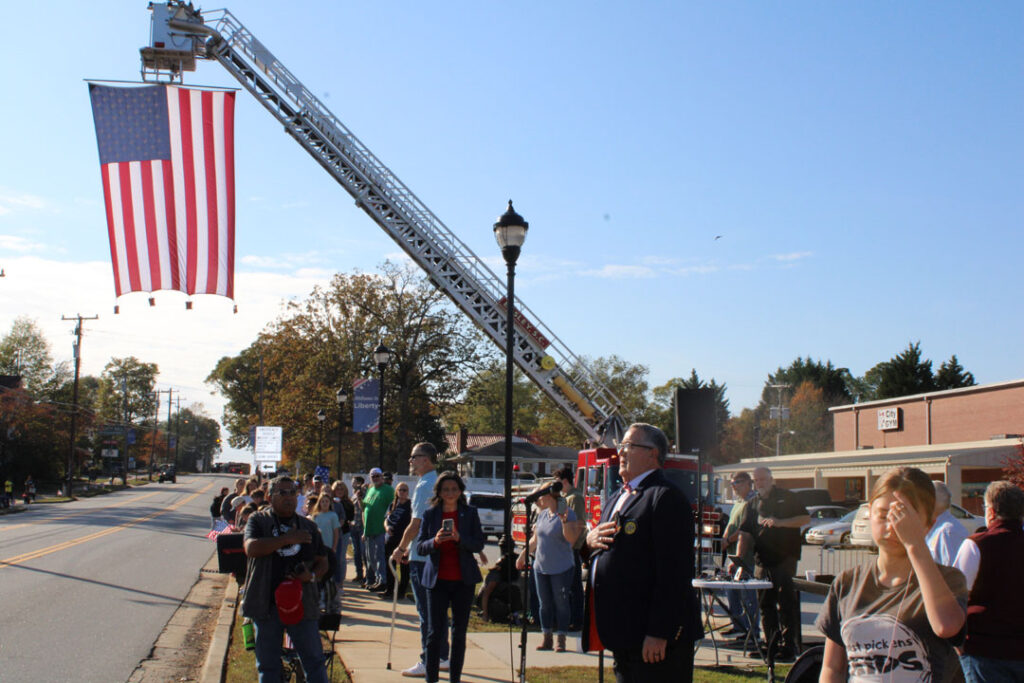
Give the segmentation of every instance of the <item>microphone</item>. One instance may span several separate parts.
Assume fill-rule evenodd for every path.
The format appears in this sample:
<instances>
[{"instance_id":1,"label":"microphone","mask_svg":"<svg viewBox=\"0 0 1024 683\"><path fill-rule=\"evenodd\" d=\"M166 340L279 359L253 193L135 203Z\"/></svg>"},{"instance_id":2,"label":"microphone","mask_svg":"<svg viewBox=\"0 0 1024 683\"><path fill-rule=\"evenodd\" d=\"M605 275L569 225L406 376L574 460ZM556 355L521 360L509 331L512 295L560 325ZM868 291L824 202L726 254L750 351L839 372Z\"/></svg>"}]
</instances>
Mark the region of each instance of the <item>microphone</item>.
<instances>
[{"instance_id":1,"label":"microphone","mask_svg":"<svg viewBox=\"0 0 1024 683\"><path fill-rule=\"evenodd\" d=\"M551 484L538 490L524 498L520 499L521 504L529 505L535 503L540 498L546 495L557 494L562 490L563 486L560 481L556 481Z\"/></svg>"}]
</instances>

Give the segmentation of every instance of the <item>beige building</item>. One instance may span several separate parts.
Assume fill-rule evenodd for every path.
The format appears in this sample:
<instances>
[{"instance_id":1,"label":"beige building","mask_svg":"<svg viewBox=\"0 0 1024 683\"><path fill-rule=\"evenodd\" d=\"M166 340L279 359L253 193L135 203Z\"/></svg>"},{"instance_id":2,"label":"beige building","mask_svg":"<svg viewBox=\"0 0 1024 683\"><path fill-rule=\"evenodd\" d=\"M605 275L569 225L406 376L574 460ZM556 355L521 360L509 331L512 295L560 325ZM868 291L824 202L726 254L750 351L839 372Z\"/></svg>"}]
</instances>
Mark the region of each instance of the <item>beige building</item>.
<instances>
[{"instance_id":1,"label":"beige building","mask_svg":"<svg viewBox=\"0 0 1024 683\"><path fill-rule=\"evenodd\" d=\"M981 514L983 492L988 483L1003 478L1002 468L1007 459L1020 456L1024 423L1024 379L834 407L829 410L833 414L835 451L831 452L744 459L741 463L716 468L716 477L722 480L722 491L728 495L727 481L732 472L762 466L770 467L779 485L788 488L814 487L828 489L833 500L865 500L876 479L888 469L898 466L917 466L935 479L945 481L953 493L953 500L974 513Z\"/></svg>"}]
</instances>

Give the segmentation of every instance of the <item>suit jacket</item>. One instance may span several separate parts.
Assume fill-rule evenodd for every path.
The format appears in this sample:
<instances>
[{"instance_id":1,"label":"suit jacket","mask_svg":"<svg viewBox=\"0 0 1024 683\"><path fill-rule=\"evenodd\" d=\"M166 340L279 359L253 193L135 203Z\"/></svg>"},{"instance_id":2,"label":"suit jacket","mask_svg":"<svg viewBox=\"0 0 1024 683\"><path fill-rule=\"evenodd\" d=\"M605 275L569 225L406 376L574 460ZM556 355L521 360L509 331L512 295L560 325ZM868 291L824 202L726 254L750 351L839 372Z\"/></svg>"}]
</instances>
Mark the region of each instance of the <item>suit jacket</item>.
<instances>
[{"instance_id":1,"label":"suit jacket","mask_svg":"<svg viewBox=\"0 0 1024 683\"><path fill-rule=\"evenodd\" d=\"M596 623L596 631L604 647L614 652L641 648L645 636L665 638L670 644L683 642L688 644L703 638L698 596L692 586L694 563L694 523L691 505L684 494L667 480L660 470L654 470L643 479L619 512L619 530L608 550L591 552L592 579L587 585L586 624ZM611 521L611 513L625 489L621 489L603 505L601 522ZM584 650L590 649L590 628L584 628Z\"/></svg>"},{"instance_id":2,"label":"suit jacket","mask_svg":"<svg viewBox=\"0 0 1024 683\"><path fill-rule=\"evenodd\" d=\"M485 539L476 508L460 503L458 509L458 518L457 527L460 538L458 543L460 567L463 582L474 586L483 580L474 555L484 549ZM421 582L424 587L431 589L436 585L440 555L440 549L434 545L434 537L441 528L443 516L441 505L436 505L427 509L422 518L419 536L416 543L418 552L426 558Z\"/></svg>"}]
</instances>

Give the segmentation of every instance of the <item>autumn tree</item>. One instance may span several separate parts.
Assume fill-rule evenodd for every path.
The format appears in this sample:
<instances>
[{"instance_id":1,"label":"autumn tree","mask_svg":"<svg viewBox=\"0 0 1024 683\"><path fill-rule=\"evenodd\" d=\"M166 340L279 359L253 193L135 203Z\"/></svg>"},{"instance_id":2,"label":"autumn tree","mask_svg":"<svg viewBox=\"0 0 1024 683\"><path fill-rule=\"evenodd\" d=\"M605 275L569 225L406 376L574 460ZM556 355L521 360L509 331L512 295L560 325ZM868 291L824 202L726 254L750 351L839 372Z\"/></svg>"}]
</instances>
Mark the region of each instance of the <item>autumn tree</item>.
<instances>
[{"instance_id":1,"label":"autumn tree","mask_svg":"<svg viewBox=\"0 0 1024 683\"><path fill-rule=\"evenodd\" d=\"M822 398L828 406L851 403L853 398L848 383L849 371L845 368L836 368L830 359L823 362L809 357L797 357L787 368L780 367L768 376L768 380L762 393L762 401L771 406L776 400L775 390L770 385L785 384L794 389L806 381L822 390Z\"/></svg>"},{"instance_id":2,"label":"autumn tree","mask_svg":"<svg viewBox=\"0 0 1024 683\"><path fill-rule=\"evenodd\" d=\"M464 428L473 433L505 433L505 393L506 381L505 366L503 362L496 360L479 372L471 379L463 397L444 413L444 421L450 430ZM529 433L536 432L539 427L544 399L535 385L518 368L514 368L513 379L513 423L516 429Z\"/></svg>"},{"instance_id":3,"label":"autumn tree","mask_svg":"<svg viewBox=\"0 0 1024 683\"><path fill-rule=\"evenodd\" d=\"M371 354L381 341L396 354L385 374L385 465L395 470L416 441L428 440L443 449L445 436L440 424L441 410L461 395L472 373L492 357L479 332L411 264L399 265L386 262L378 274L336 274L327 287L316 287L304 301L291 303L283 315L267 327L250 347L234 358L222 358L207 379L229 400L224 420L232 446L248 446L248 427L258 423L260 364L262 358L264 424L283 426L286 458L308 466L315 460L319 426L315 413L324 408L331 421L324 439L324 461L334 462L338 424L334 392L343 387L351 392L353 379L378 376ZM342 456L343 468L363 468L367 464L360 452L364 440L347 432ZM351 416L345 422L351 429Z\"/></svg>"},{"instance_id":4,"label":"autumn tree","mask_svg":"<svg viewBox=\"0 0 1024 683\"><path fill-rule=\"evenodd\" d=\"M49 344L38 325L34 320L26 316L16 318L9 332L0 339L0 374L20 376L22 388L39 399L48 399L69 375L66 363L54 363L52 357Z\"/></svg>"}]
</instances>

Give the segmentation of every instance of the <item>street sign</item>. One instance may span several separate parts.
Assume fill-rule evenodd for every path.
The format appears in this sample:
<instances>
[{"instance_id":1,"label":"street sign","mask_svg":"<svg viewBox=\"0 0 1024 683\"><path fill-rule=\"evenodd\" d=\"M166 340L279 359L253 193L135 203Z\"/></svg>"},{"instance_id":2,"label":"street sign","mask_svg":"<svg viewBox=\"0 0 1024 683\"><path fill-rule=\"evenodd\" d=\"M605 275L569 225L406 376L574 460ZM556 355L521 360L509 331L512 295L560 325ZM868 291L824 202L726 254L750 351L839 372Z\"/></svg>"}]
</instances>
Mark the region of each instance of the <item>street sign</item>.
<instances>
[{"instance_id":1,"label":"street sign","mask_svg":"<svg viewBox=\"0 0 1024 683\"><path fill-rule=\"evenodd\" d=\"M136 443L136 431L133 429L127 429L127 444L132 445Z\"/></svg>"},{"instance_id":2,"label":"street sign","mask_svg":"<svg viewBox=\"0 0 1024 683\"><path fill-rule=\"evenodd\" d=\"M255 428L254 462L279 462L281 458L283 431L282 427L276 426L260 426Z\"/></svg>"}]
</instances>

